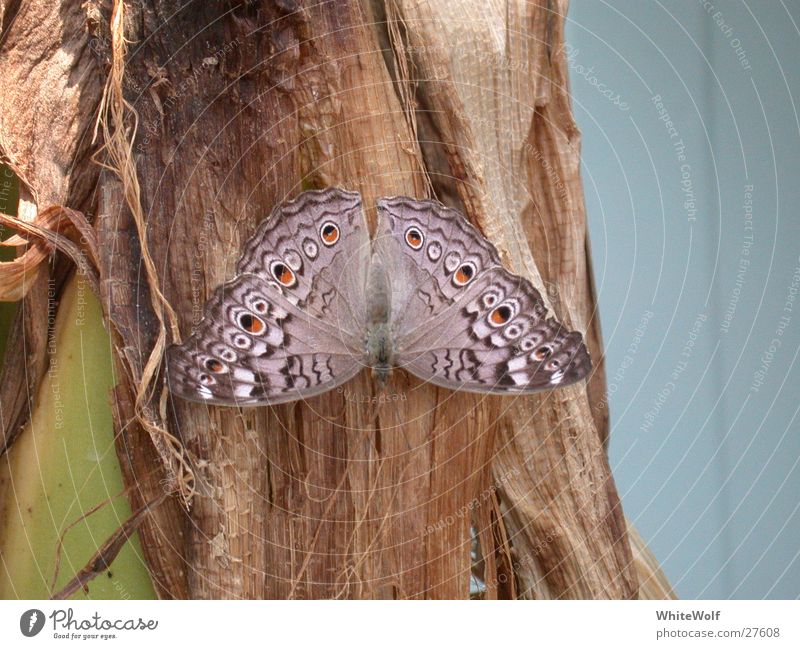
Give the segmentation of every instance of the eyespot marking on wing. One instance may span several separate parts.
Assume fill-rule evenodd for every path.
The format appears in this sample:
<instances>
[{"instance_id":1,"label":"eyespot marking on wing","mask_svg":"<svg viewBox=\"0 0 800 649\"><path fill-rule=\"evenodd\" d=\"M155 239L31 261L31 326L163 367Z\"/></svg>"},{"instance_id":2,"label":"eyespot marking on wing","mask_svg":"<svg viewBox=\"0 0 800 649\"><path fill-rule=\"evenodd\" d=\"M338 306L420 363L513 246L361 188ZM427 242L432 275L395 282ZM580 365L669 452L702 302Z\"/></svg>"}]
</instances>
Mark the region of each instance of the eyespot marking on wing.
<instances>
[{"instance_id":1,"label":"eyespot marking on wing","mask_svg":"<svg viewBox=\"0 0 800 649\"><path fill-rule=\"evenodd\" d=\"M476 273L476 266L471 262L466 262L460 265L453 276L453 282L455 286L462 287L469 283L474 277Z\"/></svg>"},{"instance_id":2,"label":"eyespot marking on wing","mask_svg":"<svg viewBox=\"0 0 800 649\"><path fill-rule=\"evenodd\" d=\"M461 258L459 254L451 251L447 254L445 258L444 265L445 271L449 274L453 273L460 264L461 262Z\"/></svg>"},{"instance_id":3,"label":"eyespot marking on wing","mask_svg":"<svg viewBox=\"0 0 800 649\"><path fill-rule=\"evenodd\" d=\"M504 330L503 335L506 339L513 340L519 337L523 332L523 326L517 323L512 323Z\"/></svg>"},{"instance_id":4,"label":"eyespot marking on wing","mask_svg":"<svg viewBox=\"0 0 800 649\"><path fill-rule=\"evenodd\" d=\"M500 299L502 299L502 295L499 291L495 290L488 290L481 298L481 303L485 309L489 309L495 306Z\"/></svg>"},{"instance_id":5,"label":"eyespot marking on wing","mask_svg":"<svg viewBox=\"0 0 800 649\"><path fill-rule=\"evenodd\" d=\"M225 365L220 361L215 358L207 358L204 363L205 366L210 372L218 374L225 373L227 369Z\"/></svg>"},{"instance_id":6,"label":"eyespot marking on wing","mask_svg":"<svg viewBox=\"0 0 800 649\"><path fill-rule=\"evenodd\" d=\"M312 260L316 259L319 251L318 245L310 238L306 238L303 242L302 246L304 252L309 259Z\"/></svg>"},{"instance_id":7,"label":"eyespot marking on wing","mask_svg":"<svg viewBox=\"0 0 800 649\"><path fill-rule=\"evenodd\" d=\"M256 335L262 334L266 330L266 325L262 319L257 316L246 311L240 313L237 319L237 322L241 329L249 333Z\"/></svg>"},{"instance_id":8,"label":"eyespot marking on wing","mask_svg":"<svg viewBox=\"0 0 800 649\"><path fill-rule=\"evenodd\" d=\"M275 261L271 264L270 269L271 273L278 283L285 287L290 288L294 286L297 281L294 271L286 264L281 261Z\"/></svg>"},{"instance_id":9,"label":"eyespot marking on wing","mask_svg":"<svg viewBox=\"0 0 800 649\"><path fill-rule=\"evenodd\" d=\"M234 351L227 347L221 344L217 344L212 347L211 351L224 361L228 363L232 363L236 361L238 357Z\"/></svg>"},{"instance_id":10,"label":"eyespot marking on wing","mask_svg":"<svg viewBox=\"0 0 800 649\"><path fill-rule=\"evenodd\" d=\"M232 341L233 345L238 349L247 350L252 346L252 339L242 334L237 334L233 336Z\"/></svg>"},{"instance_id":11,"label":"eyespot marking on wing","mask_svg":"<svg viewBox=\"0 0 800 649\"><path fill-rule=\"evenodd\" d=\"M420 229L415 226L411 226L406 230L405 237L406 242L413 250L419 250L422 246L424 241L424 237Z\"/></svg>"},{"instance_id":12,"label":"eyespot marking on wing","mask_svg":"<svg viewBox=\"0 0 800 649\"><path fill-rule=\"evenodd\" d=\"M559 369L561 365L560 361L557 360L559 359L551 359L547 364L545 367L547 371L555 371Z\"/></svg>"},{"instance_id":13,"label":"eyespot marking on wing","mask_svg":"<svg viewBox=\"0 0 800 649\"><path fill-rule=\"evenodd\" d=\"M327 221L322 224L319 231L320 233L320 237L325 245L329 247L335 244L340 239L340 231L338 226L331 221Z\"/></svg>"},{"instance_id":14,"label":"eyespot marking on wing","mask_svg":"<svg viewBox=\"0 0 800 649\"><path fill-rule=\"evenodd\" d=\"M492 310L489 316L489 320L492 325L496 327L502 326L508 323L515 315L515 310L511 304L504 303Z\"/></svg>"}]
</instances>

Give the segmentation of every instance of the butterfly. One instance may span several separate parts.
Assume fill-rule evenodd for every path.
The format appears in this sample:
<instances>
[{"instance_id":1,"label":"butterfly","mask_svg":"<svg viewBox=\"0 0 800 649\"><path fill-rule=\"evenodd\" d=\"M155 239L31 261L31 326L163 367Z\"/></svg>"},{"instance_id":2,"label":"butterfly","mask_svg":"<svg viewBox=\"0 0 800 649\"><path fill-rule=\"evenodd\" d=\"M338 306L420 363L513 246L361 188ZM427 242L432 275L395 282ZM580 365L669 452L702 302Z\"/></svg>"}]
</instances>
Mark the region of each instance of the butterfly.
<instances>
[{"instance_id":1,"label":"butterfly","mask_svg":"<svg viewBox=\"0 0 800 649\"><path fill-rule=\"evenodd\" d=\"M433 201L394 196L378 200L376 234L371 240L359 193L337 188L305 191L296 198L277 207L244 246L234 279L218 287L206 304L202 321L184 343L168 347L166 374L171 392L185 399L213 404L246 406L269 405L310 397L337 388L368 366L377 380L385 383L393 368L399 367L436 386L484 393L521 394L568 385L586 377L592 365L581 333L568 330L548 314L540 294L529 281L502 267L497 250L457 211Z\"/></svg>"}]
</instances>

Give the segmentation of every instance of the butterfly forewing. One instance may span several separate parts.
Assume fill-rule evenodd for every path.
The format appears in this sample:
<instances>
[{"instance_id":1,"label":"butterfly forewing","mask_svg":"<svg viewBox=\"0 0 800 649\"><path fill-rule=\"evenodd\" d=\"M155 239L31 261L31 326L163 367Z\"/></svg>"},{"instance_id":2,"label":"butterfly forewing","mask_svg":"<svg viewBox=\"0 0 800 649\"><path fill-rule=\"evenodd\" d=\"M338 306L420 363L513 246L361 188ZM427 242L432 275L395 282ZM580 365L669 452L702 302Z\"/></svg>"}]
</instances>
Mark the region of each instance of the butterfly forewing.
<instances>
[{"instance_id":1,"label":"butterfly forewing","mask_svg":"<svg viewBox=\"0 0 800 649\"><path fill-rule=\"evenodd\" d=\"M570 331L554 319L549 318L541 296L528 280L512 274L500 267L497 251L480 233L456 212L431 201L394 198L379 202L379 232L390 234L376 252L390 259L384 263L403 279L392 292L392 330L396 364L432 383L453 389L499 393L531 392L566 385L584 378L592 366L580 333ZM410 227L419 230L409 242L408 233ZM438 254L432 256L429 252L431 246Z\"/></svg>"},{"instance_id":2,"label":"butterfly forewing","mask_svg":"<svg viewBox=\"0 0 800 649\"><path fill-rule=\"evenodd\" d=\"M204 318L190 337L167 351L167 377L172 392L187 399L221 405L249 405L272 404L305 398L330 390L351 378L363 367L366 305L365 283L370 246L359 194L336 189L306 192L276 209L245 245L235 279L219 287L206 305Z\"/></svg>"},{"instance_id":3,"label":"butterfly forewing","mask_svg":"<svg viewBox=\"0 0 800 649\"><path fill-rule=\"evenodd\" d=\"M475 236L475 231L458 212L431 200L419 200L403 197L394 197L378 200L378 225L372 264L383 263L388 271L388 280L391 286L391 326L397 336L396 345L403 346L403 337L413 335L414 329L425 330L451 309L454 299L463 292L460 280L468 282L484 272L501 266L495 249L484 238ZM442 281L442 271L449 272L453 279L449 281Z\"/></svg>"},{"instance_id":4,"label":"butterfly forewing","mask_svg":"<svg viewBox=\"0 0 800 649\"><path fill-rule=\"evenodd\" d=\"M363 339L365 331L366 295L366 278L371 249L371 244L359 194L336 188L303 192L295 199L276 208L245 245L237 269L237 274L254 273L276 285L293 304L356 338Z\"/></svg>"}]
</instances>

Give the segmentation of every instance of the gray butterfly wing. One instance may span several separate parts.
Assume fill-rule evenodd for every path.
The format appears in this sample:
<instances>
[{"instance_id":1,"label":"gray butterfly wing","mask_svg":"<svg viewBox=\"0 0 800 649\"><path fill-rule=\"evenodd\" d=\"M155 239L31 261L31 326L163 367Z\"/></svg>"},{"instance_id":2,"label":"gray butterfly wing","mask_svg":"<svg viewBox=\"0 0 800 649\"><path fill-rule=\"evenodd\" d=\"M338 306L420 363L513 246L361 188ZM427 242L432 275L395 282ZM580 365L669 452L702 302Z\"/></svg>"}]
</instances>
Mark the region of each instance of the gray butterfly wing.
<instances>
[{"instance_id":1,"label":"gray butterfly wing","mask_svg":"<svg viewBox=\"0 0 800 649\"><path fill-rule=\"evenodd\" d=\"M462 292L462 287L444 277L460 270L476 272L501 267L500 260L495 248L478 233L458 212L433 201L399 197L379 199L378 204L378 223L374 245L373 267L381 270L389 287L390 319L393 331L399 335L410 334L415 327L426 328L438 315L451 308L454 301Z\"/></svg>"},{"instance_id":2,"label":"gray butterfly wing","mask_svg":"<svg viewBox=\"0 0 800 649\"><path fill-rule=\"evenodd\" d=\"M244 246L242 256L237 266L237 274L251 273L261 276L281 290L287 300L320 319L341 328L355 337L363 338L365 331L365 286L371 250L371 244L359 193L336 188L303 192L296 198L277 207Z\"/></svg>"},{"instance_id":3,"label":"gray butterfly wing","mask_svg":"<svg viewBox=\"0 0 800 649\"><path fill-rule=\"evenodd\" d=\"M375 261L384 268L389 287L390 317L396 364L425 380L449 388L481 392L525 393L567 385L585 377L592 367L581 333L569 331L553 318L549 319L541 296L530 282L505 270L494 247L456 211L432 201L395 197L379 200Z\"/></svg>"},{"instance_id":4,"label":"gray butterfly wing","mask_svg":"<svg viewBox=\"0 0 800 649\"><path fill-rule=\"evenodd\" d=\"M296 199L277 208L245 245L236 278L218 287L206 304L204 318L190 337L180 345L173 345L167 351L167 377L171 392L186 399L220 405L255 405L274 404L308 397L330 390L350 379L364 366L365 286L370 245L360 199L357 193L334 189L306 192Z\"/></svg>"}]
</instances>

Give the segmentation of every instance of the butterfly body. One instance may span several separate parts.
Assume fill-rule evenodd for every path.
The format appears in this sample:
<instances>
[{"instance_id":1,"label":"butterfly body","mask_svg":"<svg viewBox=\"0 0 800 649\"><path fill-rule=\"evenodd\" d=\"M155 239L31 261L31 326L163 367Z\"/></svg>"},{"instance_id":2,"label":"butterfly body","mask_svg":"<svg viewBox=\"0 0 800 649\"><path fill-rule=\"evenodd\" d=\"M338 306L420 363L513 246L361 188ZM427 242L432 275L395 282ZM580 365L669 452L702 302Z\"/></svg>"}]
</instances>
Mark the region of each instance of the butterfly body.
<instances>
[{"instance_id":1,"label":"butterfly body","mask_svg":"<svg viewBox=\"0 0 800 649\"><path fill-rule=\"evenodd\" d=\"M387 382L393 367L393 358L391 350L391 337L388 323L382 323L375 327L368 336L366 363L372 370L373 375L382 385Z\"/></svg>"},{"instance_id":2,"label":"butterfly body","mask_svg":"<svg viewBox=\"0 0 800 649\"><path fill-rule=\"evenodd\" d=\"M277 208L245 245L235 279L219 287L207 304L203 320L186 342L168 349L167 376L172 393L191 400L226 405L264 405L306 398L340 385L368 366L377 382L385 383L394 367L400 367L437 386L488 393L517 394L562 386L584 378L592 366L580 333L569 331L548 315L541 296L528 281L504 270L494 247L457 212L433 201L398 197L379 199L376 235L371 241L358 193L332 188L304 193Z\"/></svg>"}]
</instances>

